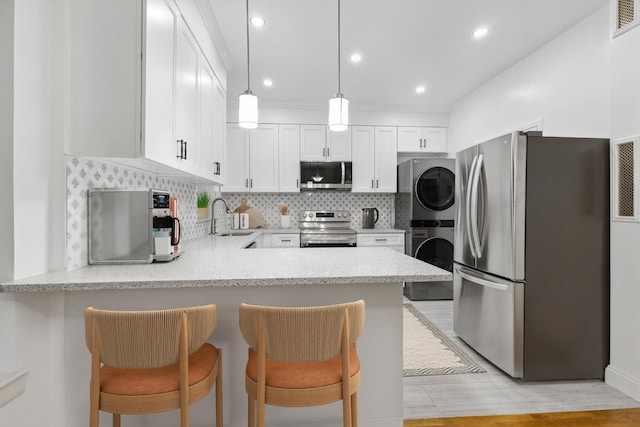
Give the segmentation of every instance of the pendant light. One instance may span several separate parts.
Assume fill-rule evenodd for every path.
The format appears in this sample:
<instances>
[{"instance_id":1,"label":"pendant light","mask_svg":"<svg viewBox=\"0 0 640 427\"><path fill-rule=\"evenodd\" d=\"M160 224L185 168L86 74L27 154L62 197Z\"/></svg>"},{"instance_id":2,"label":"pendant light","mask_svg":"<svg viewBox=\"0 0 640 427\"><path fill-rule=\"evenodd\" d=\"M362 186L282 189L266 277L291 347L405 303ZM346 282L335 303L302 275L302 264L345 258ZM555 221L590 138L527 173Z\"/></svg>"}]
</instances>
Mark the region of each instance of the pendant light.
<instances>
[{"instance_id":1,"label":"pendant light","mask_svg":"<svg viewBox=\"0 0 640 427\"><path fill-rule=\"evenodd\" d=\"M250 72L249 27L249 7L248 0L246 0L246 30L247 52L247 90L239 96L239 126L243 128L253 129L258 127L258 97L251 92L250 87Z\"/></svg>"},{"instance_id":2,"label":"pendant light","mask_svg":"<svg viewBox=\"0 0 640 427\"><path fill-rule=\"evenodd\" d=\"M340 80L340 69L341 71L340 62L340 0L338 0L338 93L333 98L329 100L329 118L328 122L330 131L344 131L348 129L348 108L349 100L341 93Z\"/></svg>"}]
</instances>

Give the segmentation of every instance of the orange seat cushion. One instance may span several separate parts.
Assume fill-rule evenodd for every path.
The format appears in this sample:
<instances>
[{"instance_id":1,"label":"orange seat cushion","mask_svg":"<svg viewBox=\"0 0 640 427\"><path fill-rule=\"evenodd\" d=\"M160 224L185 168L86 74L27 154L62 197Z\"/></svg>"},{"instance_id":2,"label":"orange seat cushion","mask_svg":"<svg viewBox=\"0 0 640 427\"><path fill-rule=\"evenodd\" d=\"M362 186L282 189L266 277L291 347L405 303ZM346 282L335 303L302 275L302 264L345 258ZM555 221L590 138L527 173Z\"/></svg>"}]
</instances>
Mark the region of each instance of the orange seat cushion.
<instances>
[{"instance_id":1,"label":"orange seat cushion","mask_svg":"<svg viewBox=\"0 0 640 427\"><path fill-rule=\"evenodd\" d=\"M324 361L314 362L282 362L270 359L266 359L266 385L272 387L291 389L313 388L326 386L336 384L342 382L342 367L341 356L340 355ZM246 368L246 373L249 378L257 382L257 374L258 356L256 351L249 349L249 359ZM360 364L355 345L352 345L350 349L350 376L355 375L360 369Z\"/></svg>"},{"instance_id":2,"label":"orange seat cushion","mask_svg":"<svg viewBox=\"0 0 640 427\"><path fill-rule=\"evenodd\" d=\"M175 391L180 389L180 382L179 363L157 368L131 369L126 369L103 366L100 371L101 391L109 394L133 396L140 395L148 395ZM189 356L189 385L196 384L208 376L212 371L217 361L218 355L216 347L207 343Z\"/></svg>"}]
</instances>

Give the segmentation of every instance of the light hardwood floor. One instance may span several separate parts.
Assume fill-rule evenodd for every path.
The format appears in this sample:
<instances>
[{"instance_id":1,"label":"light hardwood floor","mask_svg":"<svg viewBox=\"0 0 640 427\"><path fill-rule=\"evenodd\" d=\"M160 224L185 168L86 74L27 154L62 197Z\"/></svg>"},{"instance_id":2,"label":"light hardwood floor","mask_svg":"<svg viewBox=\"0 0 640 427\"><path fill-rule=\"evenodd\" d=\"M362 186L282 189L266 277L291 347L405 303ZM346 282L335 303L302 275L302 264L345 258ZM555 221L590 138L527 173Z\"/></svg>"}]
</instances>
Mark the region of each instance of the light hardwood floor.
<instances>
[{"instance_id":1,"label":"light hardwood floor","mask_svg":"<svg viewBox=\"0 0 640 427\"><path fill-rule=\"evenodd\" d=\"M525 427L543 426L548 427L598 426L603 427L636 427L640 425L640 409L632 409L604 410L596 411L562 412L516 415L459 417L447 418L438 418L419 420L408 420L404 421L404 427L504 427L510 426Z\"/></svg>"},{"instance_id":2,"label":"light hardwood floor","mask_svg":"<svg viewBox=\"0 0 640 427\"><path fill-rule=\"evenodd\" d=\"M453 305L452 301L409 301L406 297L404 301L412 304L481 366L488 371L484 373L410 377L404 377L404 420L451 417L516 414L529 414L550 412L583 411L622 408L640 408L640 403L600 381L558 381L528 382L512 379L500 371L474 351L454 334L452 315ZM415 424L404 424L411 427Z\"/></svg>"}]
</instances>

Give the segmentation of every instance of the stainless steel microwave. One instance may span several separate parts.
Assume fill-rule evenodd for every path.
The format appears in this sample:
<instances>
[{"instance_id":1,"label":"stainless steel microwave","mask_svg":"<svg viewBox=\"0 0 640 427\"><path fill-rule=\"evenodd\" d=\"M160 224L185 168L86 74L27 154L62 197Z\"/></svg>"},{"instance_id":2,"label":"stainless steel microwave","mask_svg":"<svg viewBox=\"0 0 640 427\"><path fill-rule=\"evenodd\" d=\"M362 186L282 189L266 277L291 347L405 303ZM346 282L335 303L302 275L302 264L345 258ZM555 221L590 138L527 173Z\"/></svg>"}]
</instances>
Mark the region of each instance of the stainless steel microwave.
<instances>
[{"instance_id":1,"label":"stainless steel microwave","mask_svg":"<svg viewBox=\"0 0 640 427\"><path fill-rule=\"evenodd\" d=\"M350 190L352 187L352 162L333 161L327 162L300 162L300 171L301 183L300 188L304 190Z\"/></svg>"}]
</instances>

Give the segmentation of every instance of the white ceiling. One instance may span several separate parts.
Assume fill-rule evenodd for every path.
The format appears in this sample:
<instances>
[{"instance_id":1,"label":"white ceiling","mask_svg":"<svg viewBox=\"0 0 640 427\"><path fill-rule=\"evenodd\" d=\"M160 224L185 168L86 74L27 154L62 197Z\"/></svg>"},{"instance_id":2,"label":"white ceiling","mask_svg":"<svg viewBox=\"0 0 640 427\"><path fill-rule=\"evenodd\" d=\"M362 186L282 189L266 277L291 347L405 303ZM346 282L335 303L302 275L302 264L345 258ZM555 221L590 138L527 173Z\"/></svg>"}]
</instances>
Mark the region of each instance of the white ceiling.
<instances>
[{"instance_id":1,"label":"white ceiling","mask_svg":"<svg viewBox=\"0 0 640 427\"><path fill-rule=\"evenodd\" d=\"M352 109L433 112L447 111L455 101L528 55L608 3L608 0L341 0L341 92L351 100ZM267 21L263 28L250 27L251 90L259 97L261 105L325 105L337 91L337 0L249 0L250 16L260 15ZM230 104L247 89L245 0L209 0L224 40L231 65L228 75L227 97ZM473 39L470 33L479 26L489 27L489 33L484 39ZM351 64L348 56L357 51L364 57L359 64ZM415 94L415 87L421 84L428 88L422 95ZM273 79L273 86L269 88L262 86L265 78Z\"/></svg>"}]
</instances>

